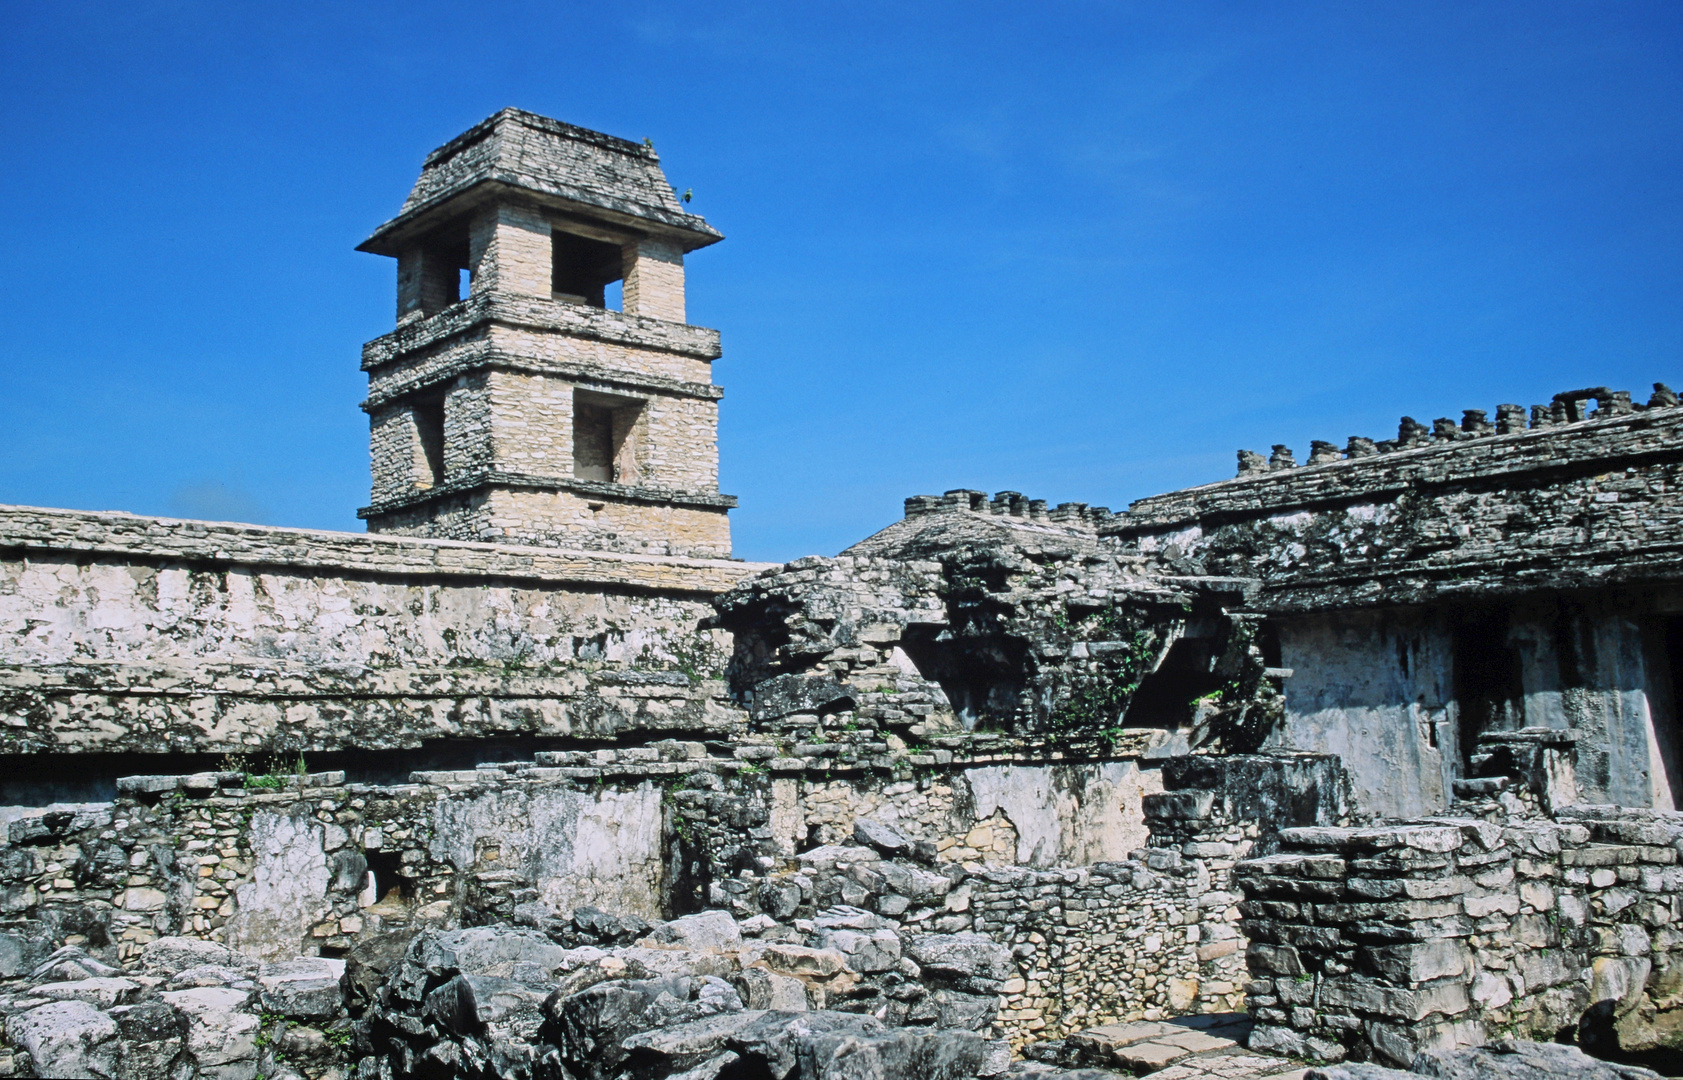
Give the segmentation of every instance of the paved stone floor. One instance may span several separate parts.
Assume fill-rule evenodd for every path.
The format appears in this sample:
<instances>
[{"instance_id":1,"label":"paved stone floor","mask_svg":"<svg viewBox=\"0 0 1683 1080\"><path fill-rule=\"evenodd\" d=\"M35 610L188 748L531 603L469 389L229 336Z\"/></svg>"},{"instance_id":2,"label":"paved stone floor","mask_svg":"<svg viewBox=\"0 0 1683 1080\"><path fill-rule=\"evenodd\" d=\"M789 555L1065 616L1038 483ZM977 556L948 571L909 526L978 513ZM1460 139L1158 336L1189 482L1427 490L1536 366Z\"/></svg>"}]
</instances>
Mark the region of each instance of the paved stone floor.
<instances>
[{"instance_id":1,"label":"paved stone floor","mask_svg":"<svg viewBox=\"0 0 1683 1080\"><path fill-rule=\"evenodd\" d=\"M1308 1066L1300 1061L1252 1052L1244 1048L1251 1022L1243 1013L1186 1016L1163 1022L1145 1021L1101 1026L1066 1037L1056 1063L1069 1067L1109 1069L1132 1075L1148 1075L1157 1080L1301 1080Z\"/></svg>"}]
</instances>

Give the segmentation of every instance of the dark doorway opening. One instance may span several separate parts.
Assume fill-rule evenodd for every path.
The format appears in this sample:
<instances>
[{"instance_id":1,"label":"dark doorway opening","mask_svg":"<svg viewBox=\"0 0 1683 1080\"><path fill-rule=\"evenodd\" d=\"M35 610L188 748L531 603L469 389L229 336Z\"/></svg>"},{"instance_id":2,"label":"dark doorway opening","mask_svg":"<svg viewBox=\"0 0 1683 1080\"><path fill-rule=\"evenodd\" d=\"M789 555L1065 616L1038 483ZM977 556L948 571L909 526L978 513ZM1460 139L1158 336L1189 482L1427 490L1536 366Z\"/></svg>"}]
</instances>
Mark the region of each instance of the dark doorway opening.
<instances>
[{"instance_id":1,"label":"dark doorway opening","mask_svg":"<svg viewBox=\"0 0 1683 1080\"><path fill-rule=\"evenodd\" d=\"M1457 706L1457 731L1463 776L1467 774L1480 737L1487 732L1513 730L1524 726L1524 693L1520 653L1509 637L1509 614L1504 610L1467 613L1456 620L1452 635L1454 696Z\"/></svg>"}]
</instances>

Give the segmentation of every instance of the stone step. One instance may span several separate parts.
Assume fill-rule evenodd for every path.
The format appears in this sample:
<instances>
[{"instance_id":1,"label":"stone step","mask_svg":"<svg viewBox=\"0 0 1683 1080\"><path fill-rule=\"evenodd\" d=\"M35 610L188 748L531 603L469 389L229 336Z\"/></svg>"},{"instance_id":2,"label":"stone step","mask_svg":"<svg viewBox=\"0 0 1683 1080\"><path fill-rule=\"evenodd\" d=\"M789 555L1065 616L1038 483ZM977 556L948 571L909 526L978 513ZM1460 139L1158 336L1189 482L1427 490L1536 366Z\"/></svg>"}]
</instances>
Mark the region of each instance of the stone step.
<instances>
[{"instance_id":1,"label":"stone step","mask_svg":"<svg viewBox=\"0 0 1683 1080\"><path fill-rule=\"evenodd\" d=\"M1068 1065L1118 1069L1137 1076L1151 1075L1159 1080L1301 1080L1306 1067L1302 1062L1250 1052L1244 1048L1251 1022L1244 1014L1230 1013L1179 1017L1168 1021L1141 1021L1104 1025L1067 1036L1063 1041Z\"/></svg>"}]
</instances>

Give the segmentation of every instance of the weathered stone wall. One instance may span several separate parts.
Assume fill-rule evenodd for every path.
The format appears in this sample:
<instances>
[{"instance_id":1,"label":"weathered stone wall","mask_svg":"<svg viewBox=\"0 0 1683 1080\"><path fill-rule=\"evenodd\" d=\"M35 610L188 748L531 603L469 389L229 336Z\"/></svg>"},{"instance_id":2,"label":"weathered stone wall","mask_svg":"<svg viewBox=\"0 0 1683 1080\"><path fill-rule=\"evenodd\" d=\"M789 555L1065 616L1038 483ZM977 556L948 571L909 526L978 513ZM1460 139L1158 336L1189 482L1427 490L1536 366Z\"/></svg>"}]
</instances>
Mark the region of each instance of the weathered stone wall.
<instances>
[{"instance_id":1,"label":"weathered stone wall","mask_svg":"<svg viewBox=\"0 0 1683 1080\"><path fill-rule=\"evenodd\" d=\"M1262 583L1257 608L1273 612L1333 609L1676 579L1676 552L1683 541L1683 509L1672 496L1683 473L1683 408L1670 404L1637 412L1607 410L1588 419L1502 434L1464 432L1384 453L1246 474L1232 480L1141 500L1098 531L1124 550L1157 556L1190 572L1254 577Z\"/></svg>"},{"instance_id":2,"label":"weathered stone wall","mask_svg":"<svg viewBox=\"0 0 1683 1080\"><path fill-rule=\"evenodd\" d=\"M723 635L697 629L711 592L756 568L738 563L534 552L515 549L8 507L0 512L0 753L325 751L419 746L428 740L497 735L602 738L633 731L729 731L740 719L715 680L725 656Z\"/></svg>"},{"instance_id":3,"label":"weathered stone wall","mask_svg":"<svg viewBox=\"0 0 1683 1080\"><path fill-rule=\"evenodd\" d=\"M1597 1050L1643 1051L1674 1042L1683 1018L1683 878L1683 814L1580 804L1541 818L1512 813L1489 802L1460 808L1480 813L1361 828L1292 828L1281 833L1286 852L1240 864L1236 876L1245 893L1243 929L1250 939L1250 1011L1259 1023L1251 1045L1329 1060L1371 1057L1406 1065L1421 1048L1475 1044L1506 1033L1548 1041L1563 1031Z\"/></svg>"},{"instance_id":4,"label":"weathered stone wall","mask_svg":"<svg viewBox=\"0 0 1683 1080\"><path fill-rule=\"evenodd\" d=\"M1579 736L1579 781L1589 801L1671 808L1682 785L1673 670L1683 594L1676 587L1683 518L1674 494L1683 472L1683 407L1661 386L1647 409L1603 389L1566 393L1524 425L1523 410L1504 406L1497 426L1475 409L1461 426L1439 420L1434 432L1407 419L1395 443L1353 440L1345 457L1323 444L1306 466L1293 467L1288 452L1224 482L1146 499L1097 526L1097 533L1122 553L1148 557L1180 572L1253 578L1245 609L1267 615L1286 670L1284 717L1268 744L1340 754L1356 773L1358 797L1369 814L1407 816L1444 810L1481 732L1535 726L1569 729Z\"/></svg>"},{"instance_id":5,"label":"weathered stone wall","mask_svg":"<svg viewBox=\"0 0 1683 1080\"><path fill-rule=\"evenodd\" d=\"M1537 726L1574 733L1578 741L1577 779L1586 802L1672 808L1679 783L1679 734L1663 623L1680 599L1669 588L1494 600L1474 612L1482 620L1469 626L1465 611L1440 607L1381 608L1278 617L1276 623L1283 665L1293 673L1285 682L1284 718L1271 744L1339 755L1350 768L1361 809L1377 817L1407 817L1444 811L1453 799L1452 783L1464 774L1481 733ZM1493 701L1457 687L1458 669L1488 657L1504 662L1512 677Z\"/></svg>"},{"instance_id":6,"label":"weathered stone wall","mask_svg":"<svg viewBox=\"0 0 1683 1080\"><path fill-rule=\"evenodd\" d=\"M963 839L1003 824L959 821L956 833L929 840L897 830L917 824L916 808L943 793L998 785L1001 767L925 759L863 766L831 758L774 760L711 757L703 744L667 742L641 747L541 753L535 762L416 774L404 785L346 784L342 773L264 776L235 772L126 778L115 803L49 807L12 818L0 863L0 950L18 971L65 943L91 948L132 966L149 940L176 934L218 941L254 958L344 952L382 933L512 920L526 909L566 914L583 905L649 918L708 907L799 923L839 904L866 910L911 934L980 931L1012 949L1019 970L993 990L1001 1031L1020 1043L1102 1023L1237 1007L1243 950L1227 871L1258 835L1195 797L1156 808L1170 842L1081 866L1082 856L1121 847L1117 834L1091 835L1088 849L1058 852L1064 864L1050 869L1013 865L1016 845L985 851ZM815 821L828 814L839 771L844 781L880 796L838 841L780 854L779 814ZM1086 795L1108 804L1098 821L1114 819L1123 795L1103 782L1101 767ZM1057 825L1023 814L1025 834ZM1047 774L1021 767L1017 782L1043 783ZM969 1008L962 994L942 1007Z\"/></svg>"},{"instance_id":7,"label":"weathered stone wall","mask_svg":"<svg viewBox=\"0 0 1683 1080\"><path fill-rule=\"evenodd\" d=\"M789 855L812 845L848 843L860 818L888 823L911 839L932 842L940 861L1052 867L1119 860L1147 843L1141 797L1162 787L1157 772L1129 760L1101 763L1050 765L984 765L914 780L844 770L825 779L773 779L773 807L796 806L800 811L773 817L773 840Z\"/></svg>"},{"instance_id":8,"label":"weathered stone wall","mask_svg":"<svg viewBox=\"0 0 1683 1080\"><path fill-rule=\"evenodd\" d=\"M416 773L414 784L380 787L344 783L344 773L262 776L230 772L124 779L117 803L49 808L10 820L3 867L0 941L24 968L65 942L111 949L125 962L156 936L183 935L224 942L243 954L261 958L343 952L362 935L397 928L482 922L509 904L536 901L562 912L593 905L652 918L666 909L665 813L658 767L642 769L644 775L584 785L559 780L556 769Z\"/></svg>"}]
</instances>

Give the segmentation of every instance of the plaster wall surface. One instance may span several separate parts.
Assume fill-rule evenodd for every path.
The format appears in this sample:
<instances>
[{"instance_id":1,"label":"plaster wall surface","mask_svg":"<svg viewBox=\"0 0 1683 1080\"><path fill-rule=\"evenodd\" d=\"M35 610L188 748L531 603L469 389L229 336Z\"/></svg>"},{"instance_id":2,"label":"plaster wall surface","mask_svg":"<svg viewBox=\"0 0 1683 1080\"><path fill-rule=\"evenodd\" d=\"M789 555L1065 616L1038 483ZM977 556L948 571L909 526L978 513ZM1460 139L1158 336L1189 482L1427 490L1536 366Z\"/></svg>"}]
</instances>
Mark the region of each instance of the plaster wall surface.
<instances>
[{"instance_id":1,"label":"plaster wall surface","mask_svg":"<svg viewBox=\"0 0 1683 1080\"><path fill-rule=\"evenodd\" d=\"M1448 804L1457 751L1448 636L1440 621L1417 613L1363 611L1282 619L1279 628L1282 663L1294 673L1285 683L1286 718L1273 741L1275 746L1339 755L1349 772L1356 806L1376 816L1415 816L1440 810Z\"/></svg>"},{"instance_id":2,"label":"plaster wall surface","mask_svg":"<svg viewBox=\"0 0 1683 1080\"><path fill-rule=\"evenodd\" d=\"M265 811L252 814L248 841L252 865L251 877L234 888L225 934L228 945L243 954L264 959L278 959L297 955L310 930L333 912L328 897L330 879L323 827L304 807L293 806L283 813Z\"/></svg>"},{"instance_id":3,"label":"plaster wall surface","mask_svg":"<svg viewBox=\"0 0 1683 1080\"><path fill-rule=\"evenodd\" d=\"M554 911L569 912L583 906L659 919L664 913L665 846L663 840L662 790L650 782L592 793L558 787L534 790L494 789L472 796L439 801L434 811L435 832L430 848L434 860L461 868L513 869L536 888L538 899Z\"/></svg>"},{"instance_id":4,"label":"plaster wall surface","mask_svg":"<svg viewBox=\"0 0 1683 1080\"><path fill-rule=\"evenodd\" d=\"M1083 865L1124 859L1129 852L1145 847L1148 836L1140 800L1144 794L1161 790L1161 777L1149 770L1141 771L1134 762L1108 762L1084 766L1007 766L975 768L964 773L976 819L984 821L1000 811L1015 826L1016 844L1010 862L1027 866Z\"/></svg>"},{"instance_id":5,"label":"plaster wall surface","mask_svg":"<svg viewBox=\"0 0 1683 1080\"><path fill-rule=\"evenodd\" d=\"M1466 708L1457 699L1454 612L1435 609L1390 609L1285 617L1279 621L1282 662L1294 673L1286 683L1286 716L1272 745L1341 755L1353 777L1357 806L1376 816L1407 817L1442 811L1451 799L1450 783L1467 774L1466 759L1476 748L1477 732L1467 730ZM1577 735L1577 780L1586 802L1670 809L1676 804L1677 745L1669 667L1649 597L1618 596L1533 598L1504 614L1505 638L1473 643L1484 651L1512 649L1518 661L1517 714L1498 727L1545 727L1571 731Z\"/></svg>"},{"instance_id":6,"label":"plaster wall surface","mask_svg":"<svg viewBox=\"0 0 1683 1080\"><path fill-rule=\"evenodd\" d=\"M770 825L778 850L789 856L812 845L851 843L857 821L865 818L891 825L908 837L933 843L940 861L1040 867L1081 866L1122 858L1147 844L1148 834L1142 807L1143 796L1163 790L1160 773L1130 760L1097 763L1042 765L988 765L959 769L927 784L856 777L835 780L777 779L772 785Z\"/></svg>"}]
</instances>

